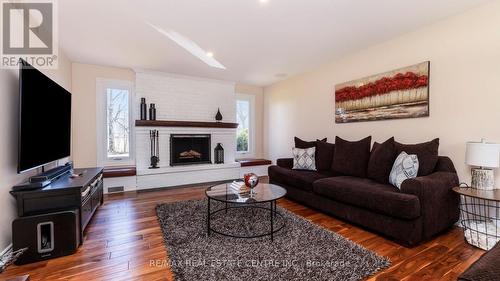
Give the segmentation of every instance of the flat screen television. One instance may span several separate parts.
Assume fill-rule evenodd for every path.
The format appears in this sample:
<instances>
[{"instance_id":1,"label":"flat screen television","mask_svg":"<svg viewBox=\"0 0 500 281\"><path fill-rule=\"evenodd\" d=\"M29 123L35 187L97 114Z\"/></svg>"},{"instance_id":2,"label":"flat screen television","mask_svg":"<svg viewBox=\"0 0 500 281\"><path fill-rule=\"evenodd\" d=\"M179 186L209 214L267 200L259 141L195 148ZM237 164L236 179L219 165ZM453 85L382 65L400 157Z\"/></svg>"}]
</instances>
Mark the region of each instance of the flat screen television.
<instances>
[{"instance_id":1,"label":"flat screen television","mask_svg":"<svg viewBox=\"0 0 500 281\"><path fill-rule=\"evenodd\" d=\"M66 90L41 72L24 61L20 62L19 81L19 108L18 173L24 172L44 165L66 157L70 156L71 128L71 94Z\"/></svg>"}]
</instances>

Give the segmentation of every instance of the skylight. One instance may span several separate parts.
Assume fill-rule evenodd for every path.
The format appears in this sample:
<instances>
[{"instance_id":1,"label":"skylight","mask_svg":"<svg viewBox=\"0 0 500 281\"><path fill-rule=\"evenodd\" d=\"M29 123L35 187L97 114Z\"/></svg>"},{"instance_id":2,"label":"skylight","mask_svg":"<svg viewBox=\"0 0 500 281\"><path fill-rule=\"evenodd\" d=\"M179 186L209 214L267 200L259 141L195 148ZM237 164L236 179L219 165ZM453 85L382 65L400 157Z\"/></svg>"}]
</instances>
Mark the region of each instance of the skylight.
<instances>
[{"instance_id":1,"label":"skylight","mask_svg":"<svg viewBox=\"0 0 500 281\"><path fill-rule=\"evenodd\" d=\"M213 57L213 53L205 51L200 47L195 42L179 33L172 30L167 31L149 22L144 22L160 33L173 41L193 55L204 62L208 65L212 67L222 69L226 69L226 67L219 62Z\"/></svg>"}]
</instances>

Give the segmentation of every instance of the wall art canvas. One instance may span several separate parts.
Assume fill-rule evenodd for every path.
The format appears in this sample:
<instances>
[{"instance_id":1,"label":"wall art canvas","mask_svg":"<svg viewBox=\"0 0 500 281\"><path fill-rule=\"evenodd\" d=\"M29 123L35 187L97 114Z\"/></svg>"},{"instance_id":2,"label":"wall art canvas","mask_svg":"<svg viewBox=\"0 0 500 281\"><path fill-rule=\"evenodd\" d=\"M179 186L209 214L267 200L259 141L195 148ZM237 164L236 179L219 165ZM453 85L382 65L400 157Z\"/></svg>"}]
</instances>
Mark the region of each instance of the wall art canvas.
<instances>
[{"instance_id":1,"label":"wall art canvas","mask_svg":"<svg viewBox=\"0 0 500 281\"><path fill-rule=\"evenodd\" d=\"M342 123L370 121L389 119L414 118L429 116L429 77L430 61L418 64L352 81L343 83L335 86L335 123Z\"/></svg>"}]
</instances>

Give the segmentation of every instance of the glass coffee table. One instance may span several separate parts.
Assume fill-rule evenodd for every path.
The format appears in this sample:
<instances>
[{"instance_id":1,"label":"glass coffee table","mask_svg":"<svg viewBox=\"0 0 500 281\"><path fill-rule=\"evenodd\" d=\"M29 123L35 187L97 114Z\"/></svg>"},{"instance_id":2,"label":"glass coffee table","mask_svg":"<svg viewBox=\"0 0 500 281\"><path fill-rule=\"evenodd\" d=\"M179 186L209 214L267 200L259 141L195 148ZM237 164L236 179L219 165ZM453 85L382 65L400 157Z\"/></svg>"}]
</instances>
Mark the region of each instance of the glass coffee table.
<instances>
[{"instance_id":1,"label":"glass coffee table","mask_svg":"<svg viewBox=\"0 0 500 281\"><path fill-rule=\"evenodd\" d=\"M207 215L206 224L208 237L213 232L222 235L237 238L256 238L266 236L270 236L273 241L273 235L282 229L285 225L283 216L276 211L276 201L286 195L286 189L274 184L260 183L253 189L253 192L247 191L242 191L237 188L233 187L232 183L214 185L206 189L206 195L208 200L207 207ZM259 209L269 211L270 216L269 220L270 226L270 231L264 233L253 235L237 235L231 234L212 228L211 221L214 215L224 212L228 216L232 215L227 210L239 208ZM215 210L211 210L211 200L222 202L224 207ZM278 228L274 227L276 216L280 216L283 222ZM249 216L253 212L248 212Z\"/></svg>"}]
</instances>

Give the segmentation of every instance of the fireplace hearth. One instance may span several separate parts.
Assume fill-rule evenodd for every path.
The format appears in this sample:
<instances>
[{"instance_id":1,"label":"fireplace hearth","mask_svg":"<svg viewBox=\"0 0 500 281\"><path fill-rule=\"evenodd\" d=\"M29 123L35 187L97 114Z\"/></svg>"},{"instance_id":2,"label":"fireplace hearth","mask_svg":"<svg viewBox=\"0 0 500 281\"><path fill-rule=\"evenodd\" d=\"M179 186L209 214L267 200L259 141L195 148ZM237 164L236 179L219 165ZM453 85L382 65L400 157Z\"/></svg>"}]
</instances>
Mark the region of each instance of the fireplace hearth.
<instances>
[{"instance_id":1,"label":"fireplace hearth","mask_svg":"<svg viewBox=\"0 0 500 281\"><path fill-rule=\"evenodd\" d=\"M211 163L211 134L172 134L170 137L170 166L186 165L199 164L207 164Z\"/></svg>"}]
</instances>

